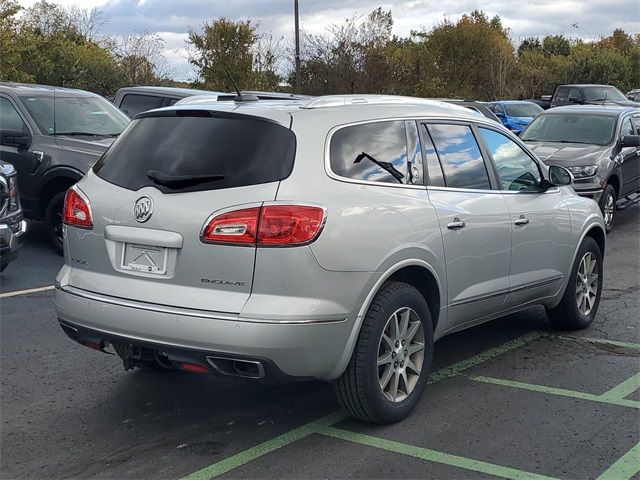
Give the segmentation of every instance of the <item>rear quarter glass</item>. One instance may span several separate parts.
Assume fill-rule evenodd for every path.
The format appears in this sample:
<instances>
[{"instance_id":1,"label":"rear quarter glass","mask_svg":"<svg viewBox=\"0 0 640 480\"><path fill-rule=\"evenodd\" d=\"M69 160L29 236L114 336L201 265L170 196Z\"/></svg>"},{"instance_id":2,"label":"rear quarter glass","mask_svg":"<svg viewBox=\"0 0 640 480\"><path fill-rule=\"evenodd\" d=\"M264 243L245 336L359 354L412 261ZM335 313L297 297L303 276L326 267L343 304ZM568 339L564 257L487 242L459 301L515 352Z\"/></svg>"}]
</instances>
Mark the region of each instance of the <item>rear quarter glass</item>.
<instances>
[{"instance_id":1,"label":"rear quarter glass","mask_svg":"<svg viewBox=\"0 0 640 480\"><path fill-rule=\"evenodd\" d=\"M135 191L146 186L152 186L165 193L176 193L223 189L267 183L282 180L289 176L293 168L296 145L295 136L291 130L268 120L233 114L211 116L205 111L197 111L190 115L182 111L178 117L175 110L156 116L145 115L137 119L94 166L94 172L103 179L124 188ZM168 185L159 183L149 178L149 172L159 172L162 177L199 177L204 180L199 182Z\"/></svg>"}]
</instances>

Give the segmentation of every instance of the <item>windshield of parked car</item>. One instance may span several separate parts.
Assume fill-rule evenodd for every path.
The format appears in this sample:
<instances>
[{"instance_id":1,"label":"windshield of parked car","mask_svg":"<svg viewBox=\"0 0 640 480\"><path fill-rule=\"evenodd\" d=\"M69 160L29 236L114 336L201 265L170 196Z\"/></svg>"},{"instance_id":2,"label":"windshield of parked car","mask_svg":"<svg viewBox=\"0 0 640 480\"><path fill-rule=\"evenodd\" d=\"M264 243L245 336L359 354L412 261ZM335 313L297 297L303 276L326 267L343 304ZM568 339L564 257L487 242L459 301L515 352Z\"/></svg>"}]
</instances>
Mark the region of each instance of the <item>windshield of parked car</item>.
<instances>
[{"instance_id":1,"label":"windshield of parked car","mask_svg":"<svg viewBox=\"0 0 640 480\"><path fill-rule=\"evenodd\" d=\"M540 115L534 119L527 129L519 136L523 141L544 142L579 143L605 146L612 142L616 118L608 115L587 114L577 112L573 113L549 113Z\"/></svg>"},{"instance_id":2,"label":"windshield of parked car","mask_svg":"<svg viewBox=\"0 0 640 480\"><path fill-rule=\"evenodd\" d=\"M584 87L583 90L586 103L587 102L595 102L607 100L627 100L623 93L616 88L612 86L594 86L592 87Z\"/></svg>"},{"instance_id":3,"label":"windshield of parked car","mask_svg":"<svg viewBox=\"0 0 640 480\"><path fill-rule=\"evenodd\" d=\"M533 103L521 103L519 104L505 104L506 111L509 116L518 117L535 117L544 110L538 105Z\"/></svg>"},{"instance_id":4,"label":"windshield of parked car","mask_svg":"<svg viewBox=\"0 0 640 480\"><path fill-rule=\"evenodd\" d=\"M104 137L119 135L129 123L129 118L108 101L100 97L82 96L56 96L54 109L54 97L50 95L21 96L20 100L29 112L43 133L49 135L97 136Z\"/></svg>"}]
</instances>

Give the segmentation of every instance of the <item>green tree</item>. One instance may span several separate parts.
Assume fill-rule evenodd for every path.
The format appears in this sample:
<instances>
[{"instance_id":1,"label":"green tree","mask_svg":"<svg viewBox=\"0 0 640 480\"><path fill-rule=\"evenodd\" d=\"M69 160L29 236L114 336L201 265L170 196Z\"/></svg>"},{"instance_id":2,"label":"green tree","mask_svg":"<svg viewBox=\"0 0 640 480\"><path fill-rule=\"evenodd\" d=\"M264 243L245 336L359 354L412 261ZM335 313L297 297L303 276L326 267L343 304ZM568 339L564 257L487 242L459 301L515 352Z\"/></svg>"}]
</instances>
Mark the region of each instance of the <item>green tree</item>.
<instances>
[{"instance_id":1,"label":"green tree","mask_svg":"<svg viewBox=\"0 0 640 480\"><path fill-rule=\"evenodd\" d=\"M188 61L197 68L204 87L214 90L233 91L233 86L226 72L227 69L231 75L241 88L246 89L251 88L253 81L253 57L252 48L257 40L256 27L252 25L251 20L234 22L223 17L211 23L203 22L201 34L193 29L189 29L188 42L194 50Z\"/></svg>"},{"instance_id":2,"label":"green tree","mask_svg":"<svg viewBox=\"0 0 640 480\"><path fill-rule=\"evenodd\" d=\"M432 57L436 67L434 73L439 79L438 83L444 86L444 96L489 99L506 96L508 89L508 85L511 75L515 71L516 63L513 46L508 38L509 32L502 24L499 17L489 18L482 12L476 10L462 16L460 20L454 23L448 20L443 21L430 31L420 34L426 44L425 49Z\"/></svg>"},{"instance_id":3,"label":"green tree","mask_svg":"<svg viewBox=\"0 0 640 480\"><path fill-rule=\"evenodd\" d=\"M0 80L22 82L30 82L34 81L34 76L25 71L23 64L23 55L29 50L33 50L28 38L21 34L20 27L17 17L22 8L18 3L12 0L0 0L0 59Z\"/></svg>"}]
</instances>

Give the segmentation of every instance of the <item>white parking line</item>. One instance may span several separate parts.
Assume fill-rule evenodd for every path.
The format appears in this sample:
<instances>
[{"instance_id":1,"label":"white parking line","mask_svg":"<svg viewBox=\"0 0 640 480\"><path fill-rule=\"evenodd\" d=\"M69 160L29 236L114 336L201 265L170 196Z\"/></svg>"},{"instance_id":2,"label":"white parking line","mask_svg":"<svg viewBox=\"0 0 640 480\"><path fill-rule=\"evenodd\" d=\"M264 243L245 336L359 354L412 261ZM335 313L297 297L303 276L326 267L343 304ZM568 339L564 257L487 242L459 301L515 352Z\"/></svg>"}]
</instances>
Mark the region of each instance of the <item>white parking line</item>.
<instances>
[{"instance_id":1,"label":"white parking line","mask_svg":"<svg viewBox=\"0 0 640 480\"><path fill-rule=\"evenodd\" d=\"M0 293L0 298L7 298L11 297L24 295L52 290L54 289L54 284L49 286L42 287L23 290L4 293Z\"/></svg>"}]
</instances>

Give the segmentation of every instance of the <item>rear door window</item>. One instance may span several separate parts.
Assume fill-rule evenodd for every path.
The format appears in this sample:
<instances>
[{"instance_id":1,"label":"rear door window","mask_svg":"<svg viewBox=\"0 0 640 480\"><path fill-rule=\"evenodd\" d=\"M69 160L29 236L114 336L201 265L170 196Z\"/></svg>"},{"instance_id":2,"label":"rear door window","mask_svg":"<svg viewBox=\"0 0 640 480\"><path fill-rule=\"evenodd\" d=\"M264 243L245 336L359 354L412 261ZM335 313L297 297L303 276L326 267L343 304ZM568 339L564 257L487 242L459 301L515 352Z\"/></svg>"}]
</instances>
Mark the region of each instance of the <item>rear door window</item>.
<instances>
[{"instance_id":1,"label":"rear door window","mask_svg":"<svg viewBox=\"0 0 640 480\"><path fill-rule=\"evenodd\" d=\"M119 108L130 117L132 118L139 113L153 109L162 107L164 103L164 97L153 96L149 95L131 94L125 94Z\"/></svg>"},{"instance_id":2,"label":"rear door window","mask_svg":"<svg viewBox=\"0 0 640 480\"><path fill-rule=\"evenodd\" d=\"M397 184L412 184L412 179L408 167L409 159L407 141L407 134L404 121L384 121L344 127L338 130L332 135L330 143L330 164L332 172L342 177L363 181ZM411 158L415 159L415 146L411 154ZM416 124L412 123L414 130Z\"/></svg>"},{"instance_id":3,"label":"rear door window","mask_svg":"<svg viewBox=\"0 0 640 480\"><path fill-rule=\"evenodd\" d=\"M490 190L491 186L484 160L477 142L470 126L453 124L428 124L428 129L443 170L445 185L450 188L483 189Z\"/></svg>"},{"instance_id":4,"label":"rear door window","mask_svg":"<svg viewBox=\"0 0 640 480\"><path fill-rule=\"evenodd\" d=\"M293 167L296 145L295 136L291 130L274 122L256 117L228 113L216 112L216 117L205 111L165 111L161 115L144 117L133 121L131 125L94 166L94 172L104 180L133 191L151 185L166 193L171 193L229 188L279 181L289 176Z\"/></svg>"}]
</instances>

